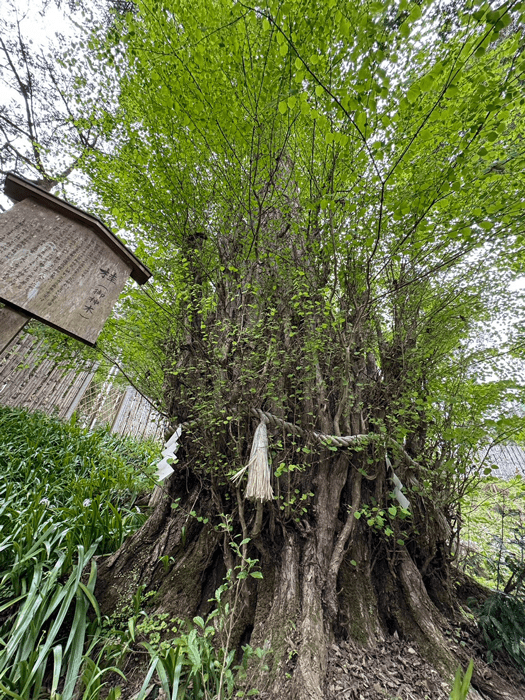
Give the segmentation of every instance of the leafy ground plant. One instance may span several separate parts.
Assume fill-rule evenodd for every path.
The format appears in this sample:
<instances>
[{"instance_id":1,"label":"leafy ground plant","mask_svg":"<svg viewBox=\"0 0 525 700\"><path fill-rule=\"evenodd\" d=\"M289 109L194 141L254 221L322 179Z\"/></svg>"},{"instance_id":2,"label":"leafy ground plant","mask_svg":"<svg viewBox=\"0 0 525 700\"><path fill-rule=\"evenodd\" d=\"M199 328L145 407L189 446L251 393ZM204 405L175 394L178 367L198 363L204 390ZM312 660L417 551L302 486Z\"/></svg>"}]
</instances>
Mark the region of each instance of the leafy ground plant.
<instances>
[{"instance_id":1,"label":"leafy ground plant","mask_svg":"<svg viewBox=\"0 0 525 700\"><path fill-rule=\"evenodd\" d=\"M154 446L112 436L106 431L88 432L73 421L67 424L39 413L30 414L22 410L0 407L0 690L4 696L18 700L35 700L41 697L66 700L72 697L83 661L85 642L98 626L100 615L93 593L96 580L95 554L111 552L121 544L126 536L143 523L146 516L135 505L136 496L154 483L146 474L158 455ZM90 629L87 613L91 605L97 618ZM82 573L91 562L91 572L87 583L81 582ZM143 465L140 472L135 469L139 461Z\"/></svg>"},{"instance_id":2,"label":"leafy ground plant","mask_svg":"<svg viewBox=\"0 0 525 700\"><path fill-rule=\"evenodd\" d=\"M521 475L507 481L491 477L482 481L464 500L462 507L464 521L462 558L459 563L466 572L495 592L480 605L475 607L476 616L487 647L487 659L491 663L495 652L505 651L521 670L525 670L525 606L523 592L523 581L525 573L525 486Z\"/></svg>"},{"instance_id":3,"label":"leafy ground plant","mask_svg":"<svg viewBox=\"0 0 525 700\"><path fill-rule=\"evenodd\" d=\"M521 670L525 670L525 606L519 598L502 593L495 593L486 600L478 612L478 622L483 632L488 651L487 655L490 663L495 651L505 650Z\"/></svg>"},{"instance_id":4,"label":"leafy ground plant","mask_svg":"<svg viewBox=\"0 0 525 700\"><path fill-rule=\"evenodd\" d=\"M140 689L134 696L135 700L147 700L154 697L161 688L168 700L227 700L234 697L249 697L259 694L252 682L254 669L267 669L265 661L270 649L254 648L246 643L240 650L232 641L232 634L245 606L245 587L247 577L258 579L262 576L256 567L258 561L245 556L249 537L241 541L232 540L229 544L241 562L227 573L222 584L209 601L213 610L204 616L195 616L192 620L170 619L168 614L148 611L149 606L154 603L155 593L144 594L140 587L129 605L103 621L98 644L100 651L97 663L88 662L94 672L109 664L122 670L129 653L140 656L146 650L149 657L148 665L144 669ZM230 524L226 521L223 526L227 531Z\"/></svg>"},{"instance_id":5,"label":"leafy ground plant","mask_svg":"<svg viewBox=\"0 0 525 700\"><path fill-rule=\"evenodd\" d=\"M248 644L243 646L240 662L236 663L237 649L231 647L230 638L235 619L239 614L239 591L243 585L242 573L258 573L250 570L254 566L249 564L247 569L241 566L239 571L228 573L224 582L216 591L213 599L214 609L205 619L199 616L193 618L192 622L177 621L178 625L172 629L176 636L159 644L142 643L152 659L137 700L146 700L151 690L151 683L155 673L168 700L226 700L233 697L248 697L259 694L257 689L250 688L248 679L250 663L262 666L268 651L261 648L254 649Z\"/></svg>"},{"instance_id":6,"label":"leafy ground plant","mask_svg":"<svg viewBox=\"0 0 525 700\"><path fill-rule=\"evenodd\" d=\"M463 675L461 668L457 669L456 675L450 696L450 700L465 700L467 696L470 686L470 681L472 676L474 665L472 660L471 660L467 669Z\"/></svg>"}]
</instances>

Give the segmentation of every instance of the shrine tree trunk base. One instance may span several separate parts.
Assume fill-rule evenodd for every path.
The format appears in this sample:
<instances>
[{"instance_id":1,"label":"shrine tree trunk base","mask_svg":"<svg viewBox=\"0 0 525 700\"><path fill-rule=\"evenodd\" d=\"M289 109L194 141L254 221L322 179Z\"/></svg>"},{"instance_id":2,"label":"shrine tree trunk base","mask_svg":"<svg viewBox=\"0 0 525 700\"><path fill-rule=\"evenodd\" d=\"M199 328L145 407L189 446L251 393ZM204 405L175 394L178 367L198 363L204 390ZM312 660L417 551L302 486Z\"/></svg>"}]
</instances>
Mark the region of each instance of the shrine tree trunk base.
<instances>
[{"instance_id":1,"label":"shrine tree trunk base","mask_svg":"<svg viewBox=\"0 0 525 700\"><path fill-rule=\"evenodd\" d=\"M361 478L353 472L349 477L347 460L339 457L330 463L330 477L317 480L315 528L305 520L285 527L273 515L273 504L258 508L239 499L230 505L234 531L226 533L211 518L225 504L218 502L218 493L207 492L184 469L176 473L152 496L152 516L115 554L100 559L96 594L103 613L110 614L128 605L140 585L144 595L153 590L151 613L167 613L171 619L204 617L212 610L214 593L235 563L229 543L238 522L252 538L246 549L250 558L259 559L256 567L263 579L249 577L239 583L239 593L229 649L248 644L268 650L263 663L252 663L246 688L258 688L259 697L270 700L309 700L403 698L448 698L451 682L458 666L465 670L471 657L475 660L471 697L498 700L525 700L525 678L502 662L489 668L483 659L486 654L478 631L465 613L467 596L487 594L442 562L436 546L435 567L427 564L423 572L419 558L403 547L388 555L370 530L353 516L352 507L345 513L338 507L345 490L349 504L361 498ZM132 698L142 683L146 667L143 653L129 656L125 672L130 686L123 686L123 698ZM209 522L205 523L189 513L193 511Z\"/></svg>"}]
</instances>

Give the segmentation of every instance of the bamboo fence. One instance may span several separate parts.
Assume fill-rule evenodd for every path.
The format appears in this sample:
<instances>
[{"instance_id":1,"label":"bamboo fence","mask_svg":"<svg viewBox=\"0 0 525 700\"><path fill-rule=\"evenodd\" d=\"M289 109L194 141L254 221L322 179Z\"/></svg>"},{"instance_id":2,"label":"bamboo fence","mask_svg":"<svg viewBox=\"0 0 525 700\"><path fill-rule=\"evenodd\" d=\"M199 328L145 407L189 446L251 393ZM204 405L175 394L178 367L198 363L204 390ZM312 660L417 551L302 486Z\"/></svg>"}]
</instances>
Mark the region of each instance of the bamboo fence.
<instances>
[{"instance_id":1,"label":"bamboo fence","mask_svg":"<svg viewBox=\"0 0 525 700\"><path fill-rule=\"evenodd\" d=\"M44 342L26 332L16 337L0 356L0 404L45 413L68 421L75 411L80 421L89 428L109 425L112 432L144 439L163 440L165 423L161 416L137 390L120 382L117 368L112 368L107 377L101 381L96 376L97 364L80 359L72 370L71 362L65 363L51 353Z\"/></svg>"}]
</instances>

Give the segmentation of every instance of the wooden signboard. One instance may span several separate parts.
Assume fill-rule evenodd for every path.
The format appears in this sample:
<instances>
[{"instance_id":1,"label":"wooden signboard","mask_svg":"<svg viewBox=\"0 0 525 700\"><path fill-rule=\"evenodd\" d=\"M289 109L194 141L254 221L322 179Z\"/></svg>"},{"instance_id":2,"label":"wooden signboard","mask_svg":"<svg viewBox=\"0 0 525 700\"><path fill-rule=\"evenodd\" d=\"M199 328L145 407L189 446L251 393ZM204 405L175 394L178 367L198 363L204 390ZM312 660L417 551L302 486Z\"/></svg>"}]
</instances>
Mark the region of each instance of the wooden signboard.
<instances>
[{"instance_id":1,"label":"wooden signboard","mask_svg":"<svg viewBox=\"0 0 525 700\"><path fill-rule=\"evenodd\" d=\"M141 284L150 279L151 273L98 219L66 203L20 177L8 174L4 190L7 195L19 202L0 216L0 299L8 308L0 318L0 322L16 324L15 314L24 314L48 324L89 345L94 345L101 330L129 276Z\"/></svg>"}]
</instances>

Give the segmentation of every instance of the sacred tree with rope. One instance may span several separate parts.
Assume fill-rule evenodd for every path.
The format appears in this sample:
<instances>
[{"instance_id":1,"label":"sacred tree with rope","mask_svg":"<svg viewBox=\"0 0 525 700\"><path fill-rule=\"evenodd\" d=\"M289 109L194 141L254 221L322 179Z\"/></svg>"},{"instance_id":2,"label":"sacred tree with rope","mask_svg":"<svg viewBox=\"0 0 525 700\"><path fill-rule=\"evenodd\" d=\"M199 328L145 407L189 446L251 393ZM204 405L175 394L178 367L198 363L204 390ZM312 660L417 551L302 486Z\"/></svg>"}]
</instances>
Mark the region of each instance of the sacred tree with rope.
<instances>
[{"instance_id":1,"label":"sacred tree with rope","mask_svg":"<svg viewBox=\"0 0 525 700\"><path fill-rule=\"evenodd\" d=\"M499 314L511 317L511 282L523 268L523 69L520 4L509 2L496 9L476 3L273 2L142 2L107 29L94 32L90 45L103 74L117 76L88 118L105 134L83 164L105 217L134 237L138 254L153 271L155 282L128 292L101 342L168 417L172 433L181 427L172 475L157 489L149 520L117 553L100 562L97 592L103 611L134 591L154 592L157 609L175 618L206 617L225 575L235 591L235 617L228 636L229 650L248 644L266 650L264 665L253 664L250 682L265 698L328 699L327 678L331 650L348 641L362 648L394 635L409 642L446 680L470 655L445 635L447 624L464 624L468 585L453 565L459 529L458 504L478 446L496 437L498 411L508 398L509 383L492 393L485 390L498 371L492 338L485 334ZM478 657L473 683L489 698L525 698L502 679L484 674Z\"/></svg>"}]
</instances>

